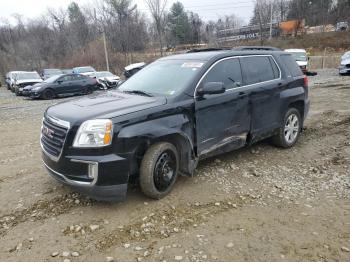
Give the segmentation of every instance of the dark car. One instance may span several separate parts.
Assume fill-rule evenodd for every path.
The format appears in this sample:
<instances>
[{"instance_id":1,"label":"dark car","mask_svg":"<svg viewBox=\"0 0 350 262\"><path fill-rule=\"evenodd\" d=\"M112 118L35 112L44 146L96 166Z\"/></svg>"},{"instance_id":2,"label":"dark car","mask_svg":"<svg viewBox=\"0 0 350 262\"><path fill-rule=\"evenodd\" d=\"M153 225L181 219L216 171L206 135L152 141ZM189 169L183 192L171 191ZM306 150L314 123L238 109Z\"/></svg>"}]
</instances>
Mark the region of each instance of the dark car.
<instances>
[{"instance_id":1,"label":"dark car","mask_svg":"<svg viewBox=\"0 0 350 262\"><path fill-rule=\"evenodd\" d=\"M146 66L146 63L142 62L138 63L137 63L129 65L126 67L125 68L124 75L126 79L130 78L132 76L142 69Z\"/></svg>"},{"instance_id":2,"label":"dark car","mask_svg":"<svg viewBox=\"0 0 350 262\"><path fill-rule=\"evenodd\" d=\"M60 96L64 96L80 94L88 94L93 92L97 87L97 80L90 77L78 74L68 74L66 75L60 75L52 77L46 80L40 84L35 85L31 87L28 87L23 90L23 94L32 98L36 98L51 99Z\"/></svg>"},{"instance_id":3,"label":"dark car","mask_svg":"<svg viewBox=\"0 0 350 262\"><path fill-rule=\"evenodd\" d=\"M142 191L148 196L157 199L162 198L170 192L178 175L192 176L199 160L246 146L263 139L272 137L272 141L278 146L285 148L291 147L297 142L309 109L308 86L307 80L291 55L281 51L261 51L249 50L245 51L233 50L191 53L162 58L147 66L125 82L116 90L56 105L48 108L44 115L41 136L42 157L49 174L61 182L71 186L78 191L100 200L121 200L125 198L129 179L139 178Z\"/></svg>"}]
</instances>

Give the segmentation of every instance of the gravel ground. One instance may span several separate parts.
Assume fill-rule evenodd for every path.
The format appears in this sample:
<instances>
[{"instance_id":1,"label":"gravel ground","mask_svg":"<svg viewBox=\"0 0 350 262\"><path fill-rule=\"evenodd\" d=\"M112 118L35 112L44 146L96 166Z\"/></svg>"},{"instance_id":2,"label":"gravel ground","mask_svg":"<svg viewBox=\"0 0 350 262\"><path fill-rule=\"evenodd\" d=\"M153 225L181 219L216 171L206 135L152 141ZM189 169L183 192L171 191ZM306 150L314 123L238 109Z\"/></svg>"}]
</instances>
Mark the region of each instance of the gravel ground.
<instances>
[{"instance_id":1,"label":"gravel ground","mask_svg":"<svg viewBox=\"0 0 350 262\"><path fill-rule=\"evenodd\" d=\"M253 146L201 162L193 178L181 177L170 195L159 201L152 201L143 196L138 187L130 187L127 201L113 204L93 201L72 191L50 178L42 167L38 140L42 115L47 106L67 99L52 101L33 101L15 97L7 90L0 87L0 261L253 261L350 261L350 77L338 77L336 70L323 70L318 76L310 78L311 111L299 143L294 148L287 150L278 149L264 141Z\"/></svg>"}]
</instances>

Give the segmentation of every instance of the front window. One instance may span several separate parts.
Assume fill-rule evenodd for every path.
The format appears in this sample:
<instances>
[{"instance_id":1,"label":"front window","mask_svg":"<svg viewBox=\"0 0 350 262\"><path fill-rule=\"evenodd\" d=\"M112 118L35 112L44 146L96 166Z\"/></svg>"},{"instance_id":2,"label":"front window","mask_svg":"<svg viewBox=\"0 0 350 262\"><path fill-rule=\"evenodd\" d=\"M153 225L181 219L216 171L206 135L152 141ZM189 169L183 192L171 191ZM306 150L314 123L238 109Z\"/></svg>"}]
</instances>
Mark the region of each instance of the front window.
<instances>
[{"instance_id":1,"label":"front window","mask_svg":"<svg viewBox=\"0 0 350 262\"><path fill-rule=\"evenodd\" d=\"M297 61L306 62L308 60L307 57L306 53L302 52L293 52L291 53L295 60Z\"/></svg>"},{"instance_id":2,"label":"front window","mask_svg":"<svg viewBox=\"0 0 350 262\"><path fill-rule=\"evenodd\" d=\"M342 57L342 60L349 59L350 59L350 52L345 53Z\"/></svg>"},{"instance_id":3,"label":"front window","mask_svg":"<svg viewBox=\"0 0 350 262\"><path fill-rule=\"evenodd\" d=\"M38 73L33 72L30 72L26 73L21 73L16 75L16 79L18 80L22 80L37 79L41 79Z\"/></svg>"},{"instance_id":4,"label":"front window","mask_svg":"<svg viewBox=\"0 0 350 262\"><path fill-rule=\"evenodd\" d=\"M144 68L130 78L119 87L119 91L138 91L153 94L151 95L173 96L182 92L191 82L197 74L200 68L204 65L204 61L167 60L161 60L153 63Z\"/></svg>"},{"instance_id":5,"label":"front window","mask_svg":"<svg viewBox=\"0 0 350 262\"><path fill-rule=\"evenodd\" d=\"M49 78L44 81L46 83L53 83L61 77L61 75L55 75L57 76L53 76Z\"/></svg>"}]
</instances>

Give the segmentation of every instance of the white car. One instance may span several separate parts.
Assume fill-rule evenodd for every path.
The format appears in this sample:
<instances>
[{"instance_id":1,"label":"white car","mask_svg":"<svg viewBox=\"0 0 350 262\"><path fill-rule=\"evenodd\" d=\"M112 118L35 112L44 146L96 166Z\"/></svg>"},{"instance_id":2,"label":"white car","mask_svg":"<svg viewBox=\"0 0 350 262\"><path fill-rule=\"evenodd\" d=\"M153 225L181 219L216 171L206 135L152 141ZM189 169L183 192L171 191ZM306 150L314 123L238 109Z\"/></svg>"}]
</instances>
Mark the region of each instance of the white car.
<instances>
[{"instance_id":1,"label":"white car","mask_svg":"<svg viewBox=\"0 0 350 262\"><path fill-rule=\"evenodd\" d=\"M11 90L17 94L15 95L22 95L23 90L26 86L30 86L43 82L42 78L40 76L36 71L31 71L33 72L20 72L16 73L14 85L12 89Z\"/></svg>"},{"instance_id":2,"label":"white car","mask_svg":"<svg viewBox=\"0 0 350 262\"><path fill-rule=\"evenodd\" d=\"M294 58L299 66L305 75L308 69L308 65L309 61L306 50L304 49L286 49L285 52L291 53Z\"/></svg>"},{"instance_id":3,"label":"white car","mask_svg":"<svg viewBox=\"0 0 350 262\"><path fill-rule=\"evenodd\" d=\"M339 69L339 74L342 75L349 74L350 72L350 51L346 52L341 58L341 63Z\"/></svg>"},{"instance_id":4,"label":"white car","mask_svg":"<svg viewBox=\"0 0 350 262\"><path fill-rule=\"evenodd\" d=\"M6 86L7 84L7 89L10 90L12 89L15 83L15 78L17 73L20 73L24 71L11 71L7 73L5 78Z\"/></svg>"},{"instance_id":5,"label":"white car","mask_svg":"<svg viewBox=\"0 0 350 262\"><path fill-rule=\"evenodd\" d=\"M108 71L101 71L95 73L96 79L103 89L106 89L111 88L117 86L120 80L120 77L115 75Z\"/></svg>"},{"instance_id":6,"label":"white car","mask_svg":"<svg viewBox=\"0 0 350 262\"><path fill-rule=\"evenodd\" d=\"M77 74L81 74L86 76L93 77L91 78L95 77L96 70L93 67L89 66L85 66L83 67L77 67L73 68L73 73Z\"/></svg>"}]
</instances>

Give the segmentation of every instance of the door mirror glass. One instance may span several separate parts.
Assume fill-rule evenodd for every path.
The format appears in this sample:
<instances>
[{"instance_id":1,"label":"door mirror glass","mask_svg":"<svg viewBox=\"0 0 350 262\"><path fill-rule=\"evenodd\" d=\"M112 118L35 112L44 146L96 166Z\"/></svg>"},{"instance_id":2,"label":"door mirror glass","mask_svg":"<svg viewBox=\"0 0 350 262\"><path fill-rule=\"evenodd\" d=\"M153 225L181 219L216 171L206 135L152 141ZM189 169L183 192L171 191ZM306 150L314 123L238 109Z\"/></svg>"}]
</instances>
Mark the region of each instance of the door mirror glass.
<instances>
[{"instance_id":1,"label":"door mirror glass","mask_svg":"<svg viewBox=\"0 0 350 262\"><path fill-rule=\"evenodd\" d=\"M58 82L56 83L60 84L64 81L61 79L56 81Z\"/></svg>"},{"instance_id":2,"label":"door mirror glass","mask_svg":"<svg viewBox=\"0 0 350 262\"><path fill-rule=\"evenodd\" d=\"M225 93L225 89L226 91L224 84L221 82L207 82L202 86L197 89L197 94L200 96L209 95L220 94Z\"/></svg>"}]
</instances>

